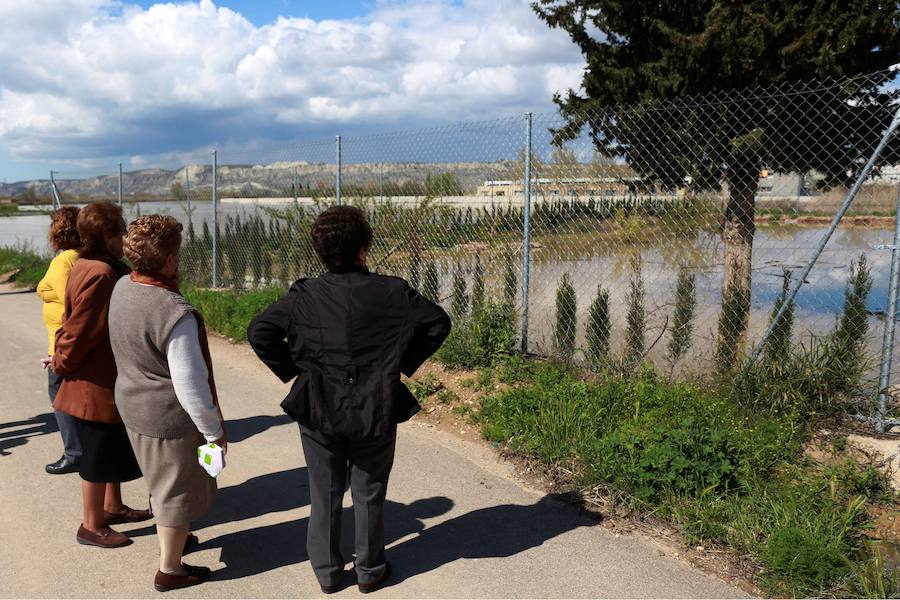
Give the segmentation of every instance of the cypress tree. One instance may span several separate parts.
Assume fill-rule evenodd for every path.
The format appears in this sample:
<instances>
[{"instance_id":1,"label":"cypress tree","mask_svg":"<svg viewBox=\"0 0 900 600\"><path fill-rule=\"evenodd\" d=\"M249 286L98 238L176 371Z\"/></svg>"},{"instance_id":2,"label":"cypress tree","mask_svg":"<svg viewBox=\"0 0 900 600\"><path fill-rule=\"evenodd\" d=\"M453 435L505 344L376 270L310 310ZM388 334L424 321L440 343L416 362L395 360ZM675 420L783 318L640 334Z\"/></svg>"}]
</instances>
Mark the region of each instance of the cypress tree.
<instances>
[{"instance_id":1,"label":"cypress tree","mask_svg":"<svg viewBox=\"0 0 900 600\"><path fill-rule=\"evenodd\" d=\"M632 258L632 275L629 286L629 292L626 337L626 348L623 362L626 369L632 371L637 367L645 352L646 313L644 301L645 293L642 275L641 259L639 255Z\"/></svg>"},{"instance_id":2,"label":"cypress tree","mask_svg":"<svg viewBox=\"0 0 900 600\"><path fill-rule=\"evenodd\" d=\"M569 275L565 274L561 281L556 294L556 313L555 344L558 357L566 361L570 361L574 355L577 323L577 301L576 294Z\"/></svg>"},{"instance_id":3,"label":"cypress tree","mask_svg":"<svg viewBox=\"0 0 900 600\"><path fill-rule=\"evenodd\" d=\"M693 328L693 321L697 302L695 292L695 275L683 267L679 271L676 289L676 295L672 334L667 349L669 360L673 370L676 363L690 347Z\"/></svg>"},{"instance_id":4,"label":"cypress tree","mask_svg":"<svg viewBox=\"0 0 900 600\"><path fill-rule=\"evenodd\" d=\"M479 255L476 255L476 260L473 272L473 278L471 296L471 313L474 317L482 313L485 303L485 291L484 270Z\"/></svg>"},{"instance_id":5,"label":"cypress tree","mask_svg":"<svg viewBox=\"0 0 900 600\"><path fill-rule=\"evenodd\" d=\"M422 288L422 295L427 299L435 303L439 303L439 283L437 267L434 261L430 261L426 263L423 275Z\"/></svg>"},{"instance_id":6,"label":"cypress tree","mask_svg":"<svg viewBox=\"0 0 900 600\"><path fill-rule=\"evenodd\" d=\"M455 322L461 321L466 314L468 307L468 298L466 290L466 281L458 264L454 273L451 311L451 315Z\"/></svg>"},{"instance_id":7,"label":"cypress tree","mask_svg":"<svg viewBox=\"0 0 900 600\"><path fill-rule=\"evenodd\" d=\"M609 292L598 285L597 294L590 307L587 331L587 355L588 363L594 368L601 368L609 362L609 350L611 330L611 322L609 308Z\"/></svg>"}]
</instances>

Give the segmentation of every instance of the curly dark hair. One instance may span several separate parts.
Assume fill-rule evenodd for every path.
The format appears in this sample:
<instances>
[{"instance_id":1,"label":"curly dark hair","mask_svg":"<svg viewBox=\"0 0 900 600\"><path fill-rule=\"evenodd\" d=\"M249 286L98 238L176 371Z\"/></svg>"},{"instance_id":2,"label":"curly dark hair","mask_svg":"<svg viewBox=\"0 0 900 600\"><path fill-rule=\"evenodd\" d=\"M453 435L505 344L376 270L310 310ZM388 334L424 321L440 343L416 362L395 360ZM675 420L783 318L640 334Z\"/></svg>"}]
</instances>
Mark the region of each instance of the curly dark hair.
<instances>
[{"instance_id":1,"label":"curly dark hair","mask_svg":"<svg viewBox=\"0 0 900 600\"><path fill-rule=\"evenodd\" d=\"M174 217L155 214L143 216L134 221L128 226L124 242L124 252L132 264L135 271L145 274L156 274L162 269L168 256L178 254L182 241L182 225Z\"/></svg>"},{"instance_id":2,"label":"curly dark hair","mask_svg":"<svg viewBox=\"0 0 900 600\"><path fill-rule=\"evenodd\" d=\"M317 217L312 227L311 234L313 245L321 261L330 272L343 273L350 271L357 263L360 250L369 248L373 238L373 232L362 211L353 206L338 206L327 209Z\"/></svg>"},{"instance_id":3,"label":"curly dark hair","mask_svg":"<svg viewBox=\"0 0 900 600\"><path fill-rule=\"evenodd\" d=\"M123 216L122 208L109 202L90 203L80 211L77 220L77 228L81 241L80 258L100 258L106 255L106 240L117 235L123 235L125 231L125 222Z\"/></svg>"},{"instance_id":4,"label":"curly dark hair","mask_svg":"<svg viewBox=\"0 0 900 600\"><path fill-rule=\"evenodd\" d=\"M52 247L58 251L74 249L76 250L80 248L81 242L76 225L79 212L79 208L74 206L64 206L51 213L51 223L49 231L49 240Z\"/></svg>"}]
</instances>

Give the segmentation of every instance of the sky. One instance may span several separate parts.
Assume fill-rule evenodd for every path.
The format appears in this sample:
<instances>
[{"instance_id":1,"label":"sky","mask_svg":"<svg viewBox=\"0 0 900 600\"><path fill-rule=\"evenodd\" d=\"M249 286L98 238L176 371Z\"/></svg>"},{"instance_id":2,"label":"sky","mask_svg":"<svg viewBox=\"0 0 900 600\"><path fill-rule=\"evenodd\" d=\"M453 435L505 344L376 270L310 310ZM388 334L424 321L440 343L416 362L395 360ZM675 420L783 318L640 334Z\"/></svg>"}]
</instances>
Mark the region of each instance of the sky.
<instances>
[{"instance_id":1,"label":"sky","mask_svg":"<svg viewBox=\"0 0 900 600\"><path fill-rule=\"evenodd\" d=\"M0 0L0 182L47 177L49 169L86 175L114 171L120 161L126 170L206 161L212 149L244 160L265 148L284 148L283 160L291 160L289 145L320 139L440 126L459 121L481 121L554 110L553 93L579 87L584 65L582 55L564 32L550 29L531 10L526 0L206 0L159 3L143 0Z\"/></svg>"}]
</instances>

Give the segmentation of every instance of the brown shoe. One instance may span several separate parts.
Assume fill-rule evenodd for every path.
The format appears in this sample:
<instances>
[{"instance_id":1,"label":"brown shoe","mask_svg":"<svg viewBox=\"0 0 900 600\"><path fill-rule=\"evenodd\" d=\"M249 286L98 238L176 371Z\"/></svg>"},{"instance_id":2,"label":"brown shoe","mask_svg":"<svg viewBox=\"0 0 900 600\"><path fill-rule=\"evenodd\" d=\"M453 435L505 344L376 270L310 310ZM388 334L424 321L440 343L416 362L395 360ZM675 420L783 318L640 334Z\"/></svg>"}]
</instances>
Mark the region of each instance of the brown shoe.
<instances>
[{"instance_id":1,"label":"brown shoe","mask_svg":"<svg viewBox=\"0 0 900 600\"><path fill-rule=\"evenodd\" d=\"M102 527L98 533L90 531L81 524L77 533L76 538L78 544L95 546L103 548L117 548L129 545L133 543L129 537L122 533L114 531L108 527Z\"/></svg>"},{"instance_id":2,"label":"brown shoe","mask_svg":"<svg viewBox=\"0 0 900 600\"><path fill-rule=\"evenodd\" d=\"M134 523L149 520L152 516L151 510L136 510L126 506L124 506L124 511L119 513L112 513L104 511L104 515L107 525L111 525L127 523Z\"/></svg>"},{"instance_id":3,"label":"brown shoe","mask_svg":"<svg viewBox=\"0 0 900 600\"><path fill-rule=\"evenodd\" d=\"M391 568L390 563L385 563L386 567L381 577L377 581L369 583L358 583L359 592L366 594L373 592L381 588L387 581L391 574Z\"/></svg>"},{"instance_id":4,"label":"brown shoe","mask_svg":"<svg viewBox=\"0 0 900 600\"><path fill-rule=\"evenodd\" d=\"M206 567L200 567L182 564L185 574L168 574L158 570L154 579L154 587L159 592L164 592L176 589L184 588L200 584L208 580L211 575L211 570Z\"/></svg>"}]
</instances>

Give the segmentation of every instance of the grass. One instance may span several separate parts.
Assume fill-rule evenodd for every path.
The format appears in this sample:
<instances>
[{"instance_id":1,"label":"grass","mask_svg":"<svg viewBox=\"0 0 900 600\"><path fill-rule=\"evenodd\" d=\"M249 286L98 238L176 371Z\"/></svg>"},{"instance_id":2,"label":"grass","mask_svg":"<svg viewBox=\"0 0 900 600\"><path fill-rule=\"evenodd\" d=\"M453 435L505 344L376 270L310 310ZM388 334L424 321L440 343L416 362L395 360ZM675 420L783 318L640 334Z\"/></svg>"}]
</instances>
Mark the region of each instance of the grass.
<instances>
[{"instance_id":1,"label":"grass","mask_svg":"<svg viewBox=\"0 0 900 600\"><path fill-rule=\"evenodd\" d=\"M184 296L190 302L203 314L208 328L236 341L246 341L246 329L253 317L286 293L282 289L270 289L241 292L226 290L207 290L194 288L184 289Z\"/></svg>"},{"instance_id":2,"label":"grass","mask_svg":"<svg viewBox=\"0 0 900 600\"><path fill-rule=\"evenodd\" d=\"M754 557L762 572L758 582L772 595L855 595L862 587L860 577L873 570L863 549L867 505L895 501L882 473L871 467L862 467L837 443L826 463L814 463L802 453L816 425L815 413L748 411L726 387L708 389L692 384L666 382L645 366L635 378L584 379L577 372L559 365L520 362L500 369L512 387L485 397L476 416L487 439L550 464L566 465L582 489L604 489L628 500L633 509L658 514L680 529L689 544L717 544ZM819 407L816 399L803 406Z\"/></svg>"},{"instance_id":3,"label":"grass","mask_svg":"<svg viewBox=\"0 0 900 600\"><path fill-rule=\"evenodd\" d=\"M35 287L45 274L49 265L50 259L39 255L25 246L16 247L0 247L0 274L12 271L19 271L15 276L13 284L19 287Z\"/></svg>"}]
</instances>

